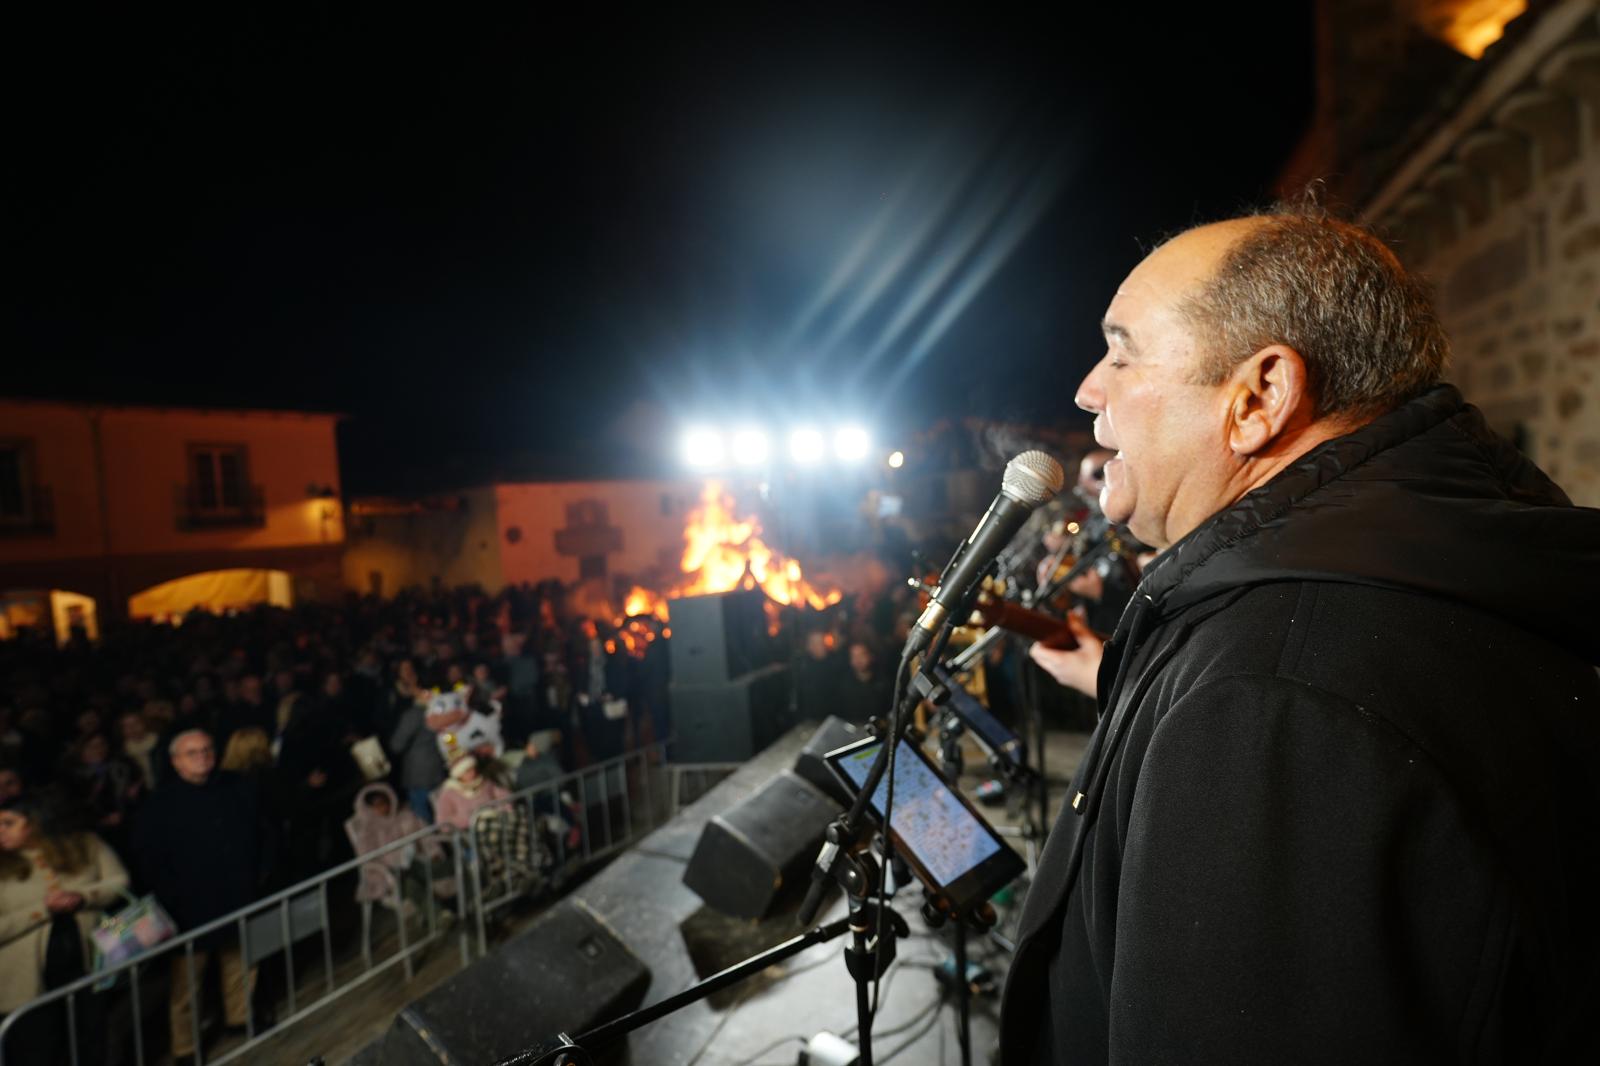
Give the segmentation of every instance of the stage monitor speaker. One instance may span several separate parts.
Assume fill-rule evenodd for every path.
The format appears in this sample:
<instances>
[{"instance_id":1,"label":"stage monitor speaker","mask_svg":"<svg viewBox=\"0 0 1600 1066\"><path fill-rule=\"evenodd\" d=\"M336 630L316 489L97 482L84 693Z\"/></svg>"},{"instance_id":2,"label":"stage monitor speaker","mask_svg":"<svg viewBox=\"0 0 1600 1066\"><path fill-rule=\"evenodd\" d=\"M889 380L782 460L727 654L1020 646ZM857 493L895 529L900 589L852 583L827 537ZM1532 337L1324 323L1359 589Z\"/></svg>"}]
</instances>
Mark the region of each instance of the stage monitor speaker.
<instances>
[{"instance_id":1,"label":"stage monitor speaker","mask_svg":"<svg viewBox=\"0 0 1600 1066\"><path fill-rule=\"evenodd\" d=\"M768 633L764 593L757 589L671 599L669 605L672 635L669 645L673 680L683 683L706 684L726 682L771 664L776 659L776 645Z\"/></svg>"},{"instance_id":2,"label":"stage monitor speaker","mask_svg":"<svg viewBox=\"0 0 1600 1066\"><path fill-rule=\"evenodd\" d=\"M376 1060L390 1066L493 1063L562 1032L574 1035L633 1010L641 1003L651 980L650 970L618 938L614 932L580 901L568 900L557 904L522 933L401 1010L383 1040Z\"/></svg>"},{"instance_id":3,"label":"stage monitor speaker","mask_svg":"<svg viewBox=\"0 0 1600 1066\"><path fill-rule=\"evenodd\" d=\"M835 716L828 716L808 741L797 758L794 767L794 772L847 807L854 798L837 780L823 761L823 757L829 752L864 738L868 733L865 728Z\"/></svg>"},{"instance_id":4,"label":"stage monitor speaker","mask_svg":"<svg viewBox=\"0 0 1600 1066\"><path fill-rule=\"evenodd\" d=\"M788 667L780 664L769 666L730 681L707 684L685 683L676 679L668 686L674 738L672 759L679 762L740 762L753 757L793 727Z\"/></svg>"},{"instance_id":5,"label":"stage monitor speaker","mask_svg":"<svg viewBox=\"0 0 1600 1066\"><path fill-rule=\"evenodd\" d=\"M828 824L842 811L842 806L787 769L733 808L713 816L703 831L684 875L684 883L711 907L730 916L753 919L764 918L789 886L804 886Z\"/></svg>"}]
</instances>

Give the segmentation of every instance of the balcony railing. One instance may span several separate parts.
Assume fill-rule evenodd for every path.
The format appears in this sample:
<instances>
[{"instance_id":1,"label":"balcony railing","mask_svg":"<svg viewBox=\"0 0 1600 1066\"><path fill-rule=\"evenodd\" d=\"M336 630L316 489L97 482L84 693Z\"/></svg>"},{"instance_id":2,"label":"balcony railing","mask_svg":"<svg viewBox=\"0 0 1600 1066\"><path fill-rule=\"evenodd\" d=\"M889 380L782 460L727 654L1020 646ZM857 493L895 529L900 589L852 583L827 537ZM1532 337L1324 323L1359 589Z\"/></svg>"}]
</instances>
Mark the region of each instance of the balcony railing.
<instances>
[{"instance_id":1,"label":"balcony railing","mask_svg":"<svg viewBox=\"0 0 1600 1066\"><path fill-rule=\"evenodd\" d=\"M0 513L0 537L52 536L56 529L52 490L45 486L33 486L23 497L23 509L18 513Z\"/></svg>"},{"instance_id":2,"label":"balcony railing","mask_svg":"<svg viewBox=\"0 0 1600 1066\"><path fill-rule=\"evenodd\" d=\"M242 500L235 503L224 502L220 488L208 498L196 484L175 486L175 502L177 525L181 531L188 531L223 528L260 528L266 525L266 511L262 485L252 485L243 487Z\"/></svg>"}]
</instances>

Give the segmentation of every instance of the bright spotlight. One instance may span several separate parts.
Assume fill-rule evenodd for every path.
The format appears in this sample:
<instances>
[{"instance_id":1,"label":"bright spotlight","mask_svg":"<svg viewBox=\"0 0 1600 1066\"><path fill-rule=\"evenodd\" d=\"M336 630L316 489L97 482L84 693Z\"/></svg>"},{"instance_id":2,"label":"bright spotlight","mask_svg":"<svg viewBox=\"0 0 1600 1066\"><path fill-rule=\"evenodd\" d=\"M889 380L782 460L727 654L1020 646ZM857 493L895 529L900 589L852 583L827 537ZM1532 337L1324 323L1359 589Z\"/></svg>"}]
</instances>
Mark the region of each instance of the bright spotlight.
<instances>
[{"instance_id":1,"label":"bright spotlight","mask_svg":"<svg viewBox=\"0 0 1600 1066\"><path fill-rule=\"evenodd\" d=\"M794 431L789 437L789 446L792 459L798 464L809 465L821 461L825 454L826 446L822 432L812 428L803 428Z\"/></svg>"},{"instance_id":2,"label":"bright spotlight","mask_svg":"<svg viewBox=\"0 0 1600 1066\"><path fill-rule=\"evenodd\" d=\"M894 450L888 457L887 461L889 468L898 469L904 465L905 459L904 453L899 450Z\"/></svg>"},{"instance_id":3,"label":"bright spotlight","mask_svg":"<svg viewBox=\"0 0 1600 1066\"><path fill-rule=\"evenodd\" d=\"M683 453L686 463L691 467L697 469L710 469L721 465L724 461L724 445L721 435L710 429L692 429L685 434L683 440Z\"/></svg>"},{"instance_id":4,"label":"bright spotlight","mask_svg":"<svg viewBox=\"0 0 1600 1066\"><path fill-rule=\"evenodd\" d=\"M767 461L769 447L766 435L759 430L751 429L743 429L734 433L732 443L732 453L735 462L743 466L755 466Z\"/></svg>"},{"instance_id":5,"label":"bright spotlight","mask_svg":"<svg viewBox=\"0 0 1600 1066\"><path fill-rule=\"evenodd\" d=\"M870 449L870 439L865 430L859 427L845 427L836 431L834 438L834 449L837 459L848 462L856 462L865 459Z\"/></svg>"}]
</instances>

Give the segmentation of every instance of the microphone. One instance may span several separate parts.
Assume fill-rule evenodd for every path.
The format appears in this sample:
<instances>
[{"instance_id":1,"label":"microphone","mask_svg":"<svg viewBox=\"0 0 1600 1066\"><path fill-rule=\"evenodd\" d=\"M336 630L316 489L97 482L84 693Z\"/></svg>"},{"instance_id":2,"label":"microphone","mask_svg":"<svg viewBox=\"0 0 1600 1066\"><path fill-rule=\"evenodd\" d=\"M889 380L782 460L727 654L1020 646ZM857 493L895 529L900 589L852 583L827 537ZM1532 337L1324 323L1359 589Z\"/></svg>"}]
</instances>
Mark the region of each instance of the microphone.
<instances>
[{"instance_id":1,"label":"microphone","mask_svg":"<svg viewBox=\"0 0 1600 1066\"><path fill-rule=\"evenodd\" d=\"M1004 470L1001 490L971 535L957 551L941 577L939 585L908 637L904 654L907 658L926 648L952 611L957 609L1000 552L1013 538L1035 508L1051 500L1062 488L1065 480L1063 468L1054 458L1041 451L1026 451L1012 458Z\"/></svg>"}]
</instances>

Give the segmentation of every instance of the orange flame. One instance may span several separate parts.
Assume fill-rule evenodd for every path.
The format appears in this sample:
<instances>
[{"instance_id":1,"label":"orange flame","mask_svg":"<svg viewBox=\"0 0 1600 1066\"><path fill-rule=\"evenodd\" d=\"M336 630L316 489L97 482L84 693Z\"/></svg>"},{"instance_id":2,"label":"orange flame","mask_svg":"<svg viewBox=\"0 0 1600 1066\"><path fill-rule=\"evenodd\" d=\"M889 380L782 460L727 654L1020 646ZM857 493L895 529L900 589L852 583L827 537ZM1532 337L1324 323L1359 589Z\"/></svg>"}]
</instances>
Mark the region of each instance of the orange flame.
<instances>
[{"instance_id":1,"label":"orange flame","mask_svg":"<svg viewBox=\"0 0 1600 1066\"><path fill-rule=\"evenodd\" d=\"M843 594L837 589L821 592L804 579L800 564L763 542L759 522L754 518L736 518L733 498L725 492L720 482L709 481L703 490L700 506L690 512L684 532L685 548L680 564L685 580L662 595L637 585L628 593L616 627L625 631L622 637L632 651L655 636L649 626L628 620L652 615L664 622L670 620L668 597L711 594L739 589L762 589L768 598L767 611L770 631L776 632L779 624L778 607L801 603L818 610L839 602Z\"/></svg>"},{"instance_id":2,"label":"orange flame","mask_svg":"<svg viewBox=\"0 0 1600 1066\"><path fill-rule=\"evenodd\" d=\"M754 517L736 518L733 499L718 481L707 481L699 507L691 511L685 530L686 544L680 567L688 579L671 593L675 596L710 594L741 588L761 588L769 599L779 605L804 604L819 610L842 600L842 593L837 589L822 593L804 579L799 562L784 556L762 540L759 522Z\"/></svg>"},{"instance_id":3,"label":"orange flame","mask_svg":"<svg viewBox=\"0 0 1600 1066\"><path fill-rule=\"evenodd\" d=\"M623 614L624 618L653 615L665 622L669 617L666 599L649 590L639 586L634 586L627 595L624 605Z\"/></svg>"}]
</instances>

